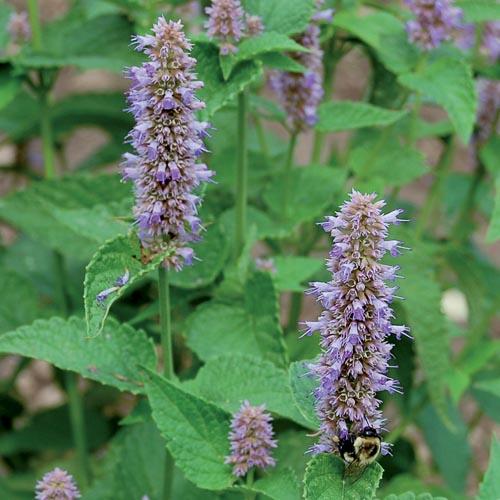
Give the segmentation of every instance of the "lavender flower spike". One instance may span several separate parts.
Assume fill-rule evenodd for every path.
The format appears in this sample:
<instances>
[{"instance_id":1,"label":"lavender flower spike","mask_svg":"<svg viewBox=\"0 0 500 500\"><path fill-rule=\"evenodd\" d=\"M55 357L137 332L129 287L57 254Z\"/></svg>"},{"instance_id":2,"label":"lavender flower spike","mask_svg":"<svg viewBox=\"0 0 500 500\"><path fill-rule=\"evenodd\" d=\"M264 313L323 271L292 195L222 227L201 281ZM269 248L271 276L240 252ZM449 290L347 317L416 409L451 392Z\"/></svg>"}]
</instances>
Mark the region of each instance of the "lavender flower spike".
<instances>
[{"instance_id":1,"label":"lavender flower spike","mask_svg":"<svg viewBox=\"0 0 500 500\"><path fill-rule=\"evenodd\" d=\"M233 474L238 477L244 476L252 467L265 468L274 466L275 462L270 453L271 449L277 447L277 442L273 438L274 433L271 426L272 419L271 415L265 411L265 406L251 406L248 401L244 401L238 412L233 416L229 438L231 446L231 454L226 457L225 463L233 464Z\"/></svg>"},{"instance_id":2,"label":"lavender flower spike","mask_svg":"<svg viewBox=\"0 0 500 500\"><path fill-rule=\"evenodd\" d=\"M454 30L459 30L463 27L462 20L462 10L452 4L454 0L405 0L411 11L415 14L416 18L408 22L406 26L409 38L411 42L416 44L426 51L436 48L443 42L450 39L453 34Z\"/></svg>"},{"instance_id":3,"label":"lavender flower spike","mask_svg":"<svg viewBox=\"0 0 500 500\"><path fill-rule=\"evenodd\" d=\"M31 29L28 17L28 13L25 11L17 13L17 12L12 13L8 21L7 30L11 37L14 42L19 43L29 40L31 37Z\"/></svg>"},{"instance_id":4,"label":"lavender flower spike","mask_svg":"<svg viewBox=\"0 0 500 500\"><path fill-rule=\"evenodd\" d=\"M379 391L399 392L399 383L386 375L392 347L387 338L392 334L398 339L403 335L408 335L407 327L390 325L393 314L390 304L397 288L387 286L385 281L395 279L398 267L381 264L382 258L388 251L397 256L400 246L399 242L387 240L389 225L401 222L398 217L401 209L383 215L384 201L375 202L376 194L362 194L353 190L349 199L335 215L326 219L321 227L333 237L333 246L327 261L328 270L332 273L332 280L326 283L312 283L310 293L314 294L324 309L317 322L307 322L307 335L319 330L322 352L317 362L311 366L311 372L319 379L319 386L315 392L315 407L320 420L320 441L312 449L313 453L338 452L337 444L339 440L360 432L367 428L372 428L379 432L382 428L384 420L379 409L380 401L377 397Z\"/></svg>"},{"instance_id":5,"label":"lavender flower spike","mask_svg":"<svg viewBox=\"0 0 500 500\"><path fill-rule=\"evenodd\" d=\"M239 0L212 0L212 5L204 10L209 17L205 25L209 37L214 38L220 41L220 54L225 55L237 53L237 48L234 44L242 38L244 30L244 19L243 21L244 11Z\"/></svg>"},{"instance_id":6,"label":"lavender flower spike","mask_svg":"<svg viewBox=\"0 0 500 500\"><path fill-rule=\"evenodd\" d=\"M201 222L197 215L197 209L202 200L193 191L202 183L210 180L213 174L204 163L197 163L197 158L204 152L203 139L207 134L208 123L196 121L195 112L205 106L195 95L195 91L203 86L203 82L197 80L194 73L195 59L189 56L191 45L184 35L181 22L167 21L161 16L153 28L153 35L136 36L135 41L137 50L144 52L150 59L138 67L129 68L128 75L132 82L127 96L136 124L128 136L137 154L125 154L123 162L123 178L134 182L136 202L134 210L143 249L151 256L168 248L172 252L163 264L178 269L192 261L194 251L187 245L198 238L201 228Z\"/></svg>"},{"instance_id":7,"label":"lavender flower spike","mask_svg":"<svg viewBox=\"0 0 500 500\"><path fill-rule=\"evenodd\" d=\"M73 477L64 470L56 467L55 469L45 474L41 480L36 483L36 500L72 500L82 498Z\"/></svg>"},{"instance_id":8,"label":"lavender flower spike","mask_svg":"<svg viewBox=\"0 0 500 500\"><path fill-rule=\"evenodd\" d=\"M308 27L305 32L295 37L295 41L310 51L288 54L307 69L305 73L282 72L275 72L271 73L269 81L272 89L278 97L288 116L288 123L294 133L302 132L315 125L317 121L317 108L323 97L323 67L322 62L323 52L320 46L320 30L317 24L313 22Z\"/></svg>"}]
</instances>

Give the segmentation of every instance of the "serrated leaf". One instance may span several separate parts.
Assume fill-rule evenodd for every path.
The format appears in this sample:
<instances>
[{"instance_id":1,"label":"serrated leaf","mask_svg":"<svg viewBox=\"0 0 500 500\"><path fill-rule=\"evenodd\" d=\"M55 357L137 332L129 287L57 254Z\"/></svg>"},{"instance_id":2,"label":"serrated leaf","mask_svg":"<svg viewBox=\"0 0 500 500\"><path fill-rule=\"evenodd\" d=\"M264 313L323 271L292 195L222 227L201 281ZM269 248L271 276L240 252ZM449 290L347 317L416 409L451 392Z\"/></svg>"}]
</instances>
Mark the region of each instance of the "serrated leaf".
<instances>
[{"instance_id":1,"label":"serrated leaf","mask_svg":"<svg viewBox=\"0 0 500 500\"><path fill-rule=\"evenodd\" d=\"M127 230L128 225L116 217L128 214L130 209L130 187L120 183L118 176L102 175L95 177L72 176L54 180L49 180L33 183L26 189L16 192L0 201L0 217L24 232L37 241L68 256L84 259L91 255L105 240Z\"/></svg>"},{"instance_id":2,"label":"serrated leaf","mask_svg":"<svg viewBox=\"0 0 500 500\"><path fill-rule=\"evenodd\" d=\"M399 76L399 82L411 90L418 92L441 106L446 110L457 133L466 145L470 138L476 118L476 92L472 72L470 66L464 62L450 57L442 56L426 65L422 71L415 73L408 73Z\"/></svg>"},{"instance_id":3,"label":"serrated leaf","mask_svg":"<svg viewBox=\"0 0 500 500\"><path fill-rule=\"evenodd\" d=\"M339 458L332 455L321 454L313 458L308 464L304 479L305 488L304 495L305 500L328 500L332 499L345 500L368 500L374 497L383 473L382 467L376 462L372 463L362 471L355 481L350 481L348 477L345 477L345 466L343 461Z\"/></svg>"},{"instance_id":4,"label":"serrated leaf","mask_svg":"<svg viewBox=\"0 0 500 500\"><path fill-rule=\"evenodd\" d=\"M489 224L488 231L486 236L486 240L488 243L492 243L500 238L500 175L498 175L495 181L495 203L494 208Z\"/></svg>"},{"instance_id":5,"label":"serrated leaf","mask_svg":"<svg viewBox=\"0 0 500 500\"><path fill-rule=\"evenodd\" d=\"M489 21L500 20L500 6L496 0L457 0L456 5L462 10L465 22L474 23Z\"/></svg>"},{"instance_id":6,"label":"serrated leaf","mask_svg":"<svg viewBox=\"0 0 500 500\"><path fill-rule=\"evenodd\" d=\"M309 22L314 10L314 2L311 0L275 0L271 2L268 0L244 0L244 7L246 12L255 15L259 15L262 19L265 31L271 31L284 34L289 34L298 33L304 31Z\"/></svg>"},{"instance_id":7,"label":"serrated leaf","mask_svg":"<svg viewBox=\"0 0 500 500\"><path fill-rule=\"evenodd\" d=\"M245 485L237 489L241 490L248 491L265 495L265 497L274 500L299 500L301 497L299 481L294 471L290 468L282 468L277 470L270 470L263 478L259 479L249 487Z\"/></svg>"},{"instance_id":8,"label":"serrated leaf","mask_svg":"<svg viewBox=\"0 0 500 500\"><path fill-rule=\"evenodd\" d=\"M195 379L185 384L188 390L216 404L222 408L232 413L236 412L241 405L242 401L247 400L254 405L266 405L267 410L292 420L304 426L310 426L295 406L292 395L287 373L270 362L259 358L241 354L231 354L217 357L209 360L199 371Z\"/></svg>"},{"instance_id":9,"label":"serrated leaf","mask_svg":"<svg viewBox=\"0 0 500 500\"><path fill-rule=\"evenodd\" d=\"M154 257L144 265L141 259L141 246L140 241L136 234L132 232L127 235L122 235L108 241L98 249L87 266L84 285L84 296L85 314L87 325L87 336L92 337L98 336L102 329L113 303L121 297L131 286L149 273L155 270L169 253L168 249ZM97 295L109 289L114 290L101 302L97 301ZM122 286L115 286L116 280L128 274L128 281Z\"/></svg>"},{"instance_id":10,"label":"serrated leaf","mask_svg":"<svg viewBox=\"0 0 500 500\"><path fill-rule=\"evenodd\" d=\"M481 500L487 500L500 498L500 444L497 438L493 436L490 452L490 456L488 468L482 482L481 482L478 499Z\"/></svg>"},{"instance_id":11,"label":"serrated leaf","mask_svg":"<svg viewBox=\"0 0 500 500\"><path fill-rule=\"evenodd\" d=\"M290 188L286 218L295 225L301 222L310 221L323 215L328 205L333 203L335 195L341 191L345 176L345 169L343 170L320 166L310 166L303 168L294 168L289 175L289 188ZM266 204L273 213L280 218L284 218L283 210L284 182L283 176L277 176L263 193L263 197Z\"/></svg>"},{"instance_id":12,"label":"serrated leaf","mask_svg":"<svg viewBox=\"0 0 500 500\"><path fill-rule=\"evenodd\" d=\"M200 80L204 82L204 87L198 92L198 96L206 103L205 113L209 118L217 111L226 105L251 83L261 75L262 69L260 65L253 61L246 61L240 64L234 70L229 78L225 81L219 62L219 50L214 44L202 42L198 42L193 46L192 56L197 60L196 71Z\"/></svg>"},{"instance_id":13,"label":"serrated leaf","mask_svg":"<svg viewBox=\"0 0 500 500\"><path fill-rule=\"evenodd\" d=\"M408 112L405 110L397 111L386 109L363 102L347 101L331 101L321 105L318 110L319 118L315 128L324 132L335 132L343 130L348 130L366 127L389 125L401 119Z\"/></svg>"},{"instance_id":14,"label":"serrated leaf","mask_svg":"<svg viewBox=\"0 0 500 500\"><path fill-rule=\"evenodd\" d=\"M229 487L234 479L231 472L231 467L223 462L229 451L229 444L228 437L230 421L230 415L218 407L186 392L160 376L151 371L150 382L145 386L153 412L153 417L161 433L167 442L167 446L171 453L177 466L183 471L186 477L201 488L213 490L219 490Z\"/></svg>"},{"instance_id":15,"label":"serrated leaf","mask_svg":"<svg viewBox=\"0 0 500 500\"><path fill-rule=\"evenodd\" d=\"M271 258L277 271L273 276L276 287L278 291L290 291L303 292L307 286L303 284L307 282L311 276L323 268L323 261L317 258L312 257L290 256L277 256Z\"/></svg>"},{"instance_id":16,"label":"serrated leaf","mask_svg":"<svg viewBox=\"0 0 500 500\"><path fill-rule=\"evenodd\" d=\"M194 265L186 266L179 272L172 272L170 275L170 281L171 285L188 289L196 288L208 285L213 282L221 271L227 259L229 251L229 245L226 235L222 230L220 224L216 224L211 226L203 233L201 242L193 244L195 255Z\"/></svg>"},{"instance_id":17,"label":"serrated leaf","mask_svg":"<svg viewBox=\"0 0 500 500\"><path fill-rule=\"evenodd\" d=\"M431 400L441 416L445 416L447 412L447 406L445 397L446 377L450 370L450 353L446 320L440 308L441 298L441 291L435 276L434 257L431 249L423 244L410 241L406 238L405 244L412 246L412 251L406 252L398 259L405 279L400 281L400 295L405 299L403 303L411 334L415 340L418 358L426 376L428 390Z\"/></svg>"},{"instance_id":18,"label":"serrated leaf","mask_svg":"<svg viewBox=\"0 0 500 500\"><path fill-rule=\"evenodd\" d=\"M92 339L85 338L85 320L74 317L67 320L55 317L48 320L37 320L32 325L24 326L0 336L0 352L13 353L46 361L62 369L74 371L85 377L135 394L144 392L143 388L145 376L139 365L154 369L156 365L156 357L152 341L147 338L144 332L136 330L127 325L121 325L114 320L109 321L100 337Z\"/></svg>"},{"instance_id":19,"label":"serrated leaf","mask_svg":"<svg viewBox=\"0 0 500 500\"><path fill-rule=\"evenodd\" d=\"M281 53L275 52L271 52L260 55L259 58L265 66L281 71L287 72L298 73L303 73L307 71L305 67L296 61L292 58Z\"/></svg>"},{"instance_id":20,"label":"serrated leaf","mask_svg":"<svg viewBox=\"0 0 500 500\"><path fill-rule=\"evenodd\" d=\"M266 273L259 272L253 274L245 285L244 296L240 303L230 304L214 301L202 305L188 318L187 329L187 343L197 354L200 358L206 361L222 354L231 353L249 354L271 361L281 367L285 366L287 358L282 333L279 322L277 296L271 277ZM224 318L223 324L219 321Z\"/></svg>"},{"instance_id":21,"label":"serrated leaf","mask_svg":"<svg viewBox=\"0 0 500 500\"><path fill-rule=\"evenodd\" d=\"M385 500L447 500L443 497L436 497L429 493L424 493L416 494L412 492L406 492L400 495L392 494L387 496L382 499Z\"/></svg>"},{"instance_id":22,"label":"serrated leaf","mask_svg":"<svg viewBox=\"0 0 500 500\"><path fill-rule=\"evenodd\" d=\"M289 381L294 401L297 407L306 420L315 429L319 428L320 423L315 410L315 400L313 392L318 387L318 382L312 374L311 376L308 366L313 361L298 361L290 364L289 371Z\"/></svg>"}]
</instances>

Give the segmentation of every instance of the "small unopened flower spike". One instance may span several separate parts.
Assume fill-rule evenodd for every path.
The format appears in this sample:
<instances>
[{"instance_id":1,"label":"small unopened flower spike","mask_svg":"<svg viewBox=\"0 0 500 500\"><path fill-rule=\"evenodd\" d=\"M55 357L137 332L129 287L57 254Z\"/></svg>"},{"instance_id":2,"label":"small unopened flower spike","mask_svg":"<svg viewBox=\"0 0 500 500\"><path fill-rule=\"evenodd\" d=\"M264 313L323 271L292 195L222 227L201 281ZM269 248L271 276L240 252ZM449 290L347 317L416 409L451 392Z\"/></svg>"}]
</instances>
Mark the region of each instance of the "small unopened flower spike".
<instances>
[{"instance_id":1,"label":"small unopened flower spike","mask_svg":"<svg viewBox=\"0 0 500 500\"><path fill-rule=\"evenodd\" d=\"M27 12L23 11L18 13L16 12L12 13L8 21L7 30L11 37L14 42L18 43L26 41L31 38L31 29L29 21Z\"/></svg>"},{"instance_id":2,"label":"small unopened flower spike","mask_svg":"<svg viewBox=\"0 0 500 500\"><path fill-rule=\"evenodd\" d=\"M400 392L399 383L386 375L392 347L390 340L392 334L396 339L409 334L405 326L392 325L393 312L390 306L397 288L388 286L385 282L395 279L399 267L382 264L381 260L388 251L396 255L401 247L398 241L388 241L388 225L401 223L400 209L386 214L382 212L385 201L375 201L376 194L362 194L353 190L349 199L334 216L328 217L322 225L324 230L333 237L333 245L326 265L332 276L330 281L311 283L310 293L316 296L324 309L317 321L306 322L306 334L320 333L321 354L316 363L311 365L310 370L318 379L319 385L315 393L315 408L321 423L319 443L312 448L313 453L329 452L339 452L338 442L371 428L379 434L384 423L377 394L382 391ZM381 448L387 452L387 444Z\"/></svg>"},{"instance_id":3,"label":"small unopened flower spike","mask_svg":"<svg viewBox=\"0 0 500 500\"><path fill-rule=\"evenodd\" d=\"M205 25L209 37L216 39L220 42L220 54L225 55L238 52L235 44L243 37L244 29L244 11L239 0L212 0L211 6L206 8L205 11L209 18Z\"/></svg>"},{"instance_id":4,"label":"small unopened flower spike","mask_svg":"<svg viewBox=\"0 0 500 500\"><path fill-rule=\"evenodd\" d=\"M136 49L145 53L149 60L138 67L129 68L128 75L132 82L127 96L136 124L128 137L135 150L135 154L125 154L123 160L123 178L134 182L136 202L134 210L142 246L148 255L154 255L168 249L171 255L165 260L164 265L178 269L192 261L193 251L188 244L200 238L201 222L196 212L202 199L194 192L197 187L210 180L213 174L204 163L198 162L198 157L205 151L203 142L210 124L196 120L195 112L205 106L194 93L204 85L194 74L195 59L189 56L191 45L184 35L182 22L167 21L161 16L153 28L153 34L135 37Z\"/></svg>"},{"instance_id":5,"label":"small unopened flower spike","mask_svg":"<svg viewBox=\"0 0 500 500\"><path fill-rule=\"evenodd\" d=\"M72 500L82 498L73 477L69 473L64 470L56 467L55 469L45 474L41 480L36 483L36 500Z\"/></svg>"},{"instance_id":6,"label":"small unopened flower spike","mask_svg":"<svg viewBox=\"0 0 500 500\"><path fill-rule=\"evenodd\" d=\"M263 33L264 27L261 17L257 15L246 14L245 20L246 22L246 34L249 36L257 36Z\"/></svg>"},{"instance_id":7,"label":"small unopened flower spike","mask_svg":"<svg viewBox=\"0 0 500 500\"><path fill-rule=\"evenodd\" d=\"M410 41L427 51L435 48L445 41L450 39L455 31L463 28L462 15L462 10L454 5L454 0L404 0L416 18L406 23L406 27Z\"/></svg>"},{"instance_id":8,"label":"small unopened flower spike","mask_svg":"<svg viewBox=\"0 0 500 500\"><path fill-rule=\"evenodd\" d=\"M265 406L251 406L248 401L244 401L238 412L234 414L231 423L231 430L229 434L229 438L231 449L231 454L226 457L225 463L233 464L233 474L238 477L245 476L249 470L255 467L263 469L274 466L275 461L271 454L271 449L277 447L277 442L273 439L274 433L272 427L272 418L270 414L265 411Z\"/></svg>"}]
</instances>

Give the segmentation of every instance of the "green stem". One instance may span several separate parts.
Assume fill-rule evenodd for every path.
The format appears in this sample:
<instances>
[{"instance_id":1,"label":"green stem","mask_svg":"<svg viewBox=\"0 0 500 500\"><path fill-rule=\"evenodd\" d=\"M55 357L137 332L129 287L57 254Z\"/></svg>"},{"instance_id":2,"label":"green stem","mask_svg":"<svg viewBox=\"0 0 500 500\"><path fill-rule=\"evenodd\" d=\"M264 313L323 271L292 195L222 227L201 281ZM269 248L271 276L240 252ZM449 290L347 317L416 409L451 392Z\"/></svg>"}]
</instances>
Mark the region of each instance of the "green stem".
<instances>
[{"instance_id":1,"label":"green stem","mask_svg":"<svg viewBox=\"0 0 500 500\"><path fill-rule=\"evenodd\" d=\"M247 99L246 92L242 91L238 97L238 156L236 186L236 210L235 233L235 259L240 255L245 243L246 235L247 211Z\"/></svg>"},{"instance_id":2,"label":"green stem","mask_svg":"<svg viewBox=\"0 0 500 500\"><path fill-rule=\"evenodd\" d=\"M172 380L174 373L173 359L170 298L168 270L160 264L158 272L159 298L160 320L161 340L164 362L163 373L166 379ZM162 500L169 500L171 497L174 467L174 462L169 450L165 447L165 456Z\"/></svg>"},{"instance_id":3,"label":"green stem","mask_svg":"<svg viewBox=\"0 0 500 500\"><path fill-rule=\"evenodd\" d=\"M42 90L42 94L40 97L40 110L42 149L45 173L45 177L48 179L52 179L56 177L53 141L53 136L50 112L50 108L48 100L48 93L46 90Z\"/></svg>"},{"instance_id":4,"label":"green stem","mask_svg":"<svg viewBox=\"0 0 500 500\"><path fill-rule=\"evenodd\" d=\"M454 153L454 147L455 141L453 136L448 139L438 164L435 169L435 177L428 196L422 210L416 226L416 237L421 238L425 229L429 224L434 213L435 207L438 202L441 195L442 186L453 159ZM435 224L436 218L435 216L433 220Z\"/></svg>"},{"instance_id":5,"label":"green stem","mask_svg":"<svg viewBox=\"0 0 500 500\"><path fill-rule=\"evenodd\" d=\"M253 467L247 474L246 479L246 485L249 489L253 486L254 480L254 476L255 472ZM252 491L246 491L244 495L245 500L254 500L256 496L256 493Z\"/></svg>"},{"instance_id":6,"label":"green stem","mask_svg":"<svg viewBox=\"0 0 500 500\"><path fill-rule=\"evenodd\" d=\"M284 176L283 183L283 199L282 214L285 220L287 218L288 208L290 195L291 183L291 174L294 155L297 139L297 134L295 131L291 136L287 153L287 155L283 171Z\"/></svg>"},{"instance_id":7,"label":"green stem","mask_svg":"<svg viewBox=\"0 0 500 500\"><path fill-rule=\"evenodd\" d=\"M82 479L84 489L90 484L91 478L91 471L89 457L87 451L87 443L83 409L83 403L82 398L78 390L78 374L67 371L65 373L65 385L68 396L70 416L71 425Z\"/></svg>"},{"instance_id":8,"label":"green stem","mask_svg":"<svg viewBox=\"0 0 500 500\"><path fill-rule=\"evenodd\" d=\"M422 99L420 93L415 93L415 101L411 117L411 120L409 129L408 142L411 147L415 146L417 138L418 124L421 109L422 105Z\"/></svg>"},{"instance_id":9,"label":"green stem","mask_svg":"<svg viewBox=\"0 0 500 500\"><path fill-rule=\"evenodd\" d=\"M35 50L42 50L42 39L40 19L38 4L38 0L28 0L27 4L32 35L32 45Z\"/></svg>"},{"instance_id":10,"label":"green stem","mask_svg":"<svg viewBox=\"0 0 500 500\"><path fill-rule=\"evenodd\" d=\"M261 150L266 160L270 161L270 154L269 147L263 126L260 118L256 113L253 118L256 131Z\"/></svg>"}]
</instances>

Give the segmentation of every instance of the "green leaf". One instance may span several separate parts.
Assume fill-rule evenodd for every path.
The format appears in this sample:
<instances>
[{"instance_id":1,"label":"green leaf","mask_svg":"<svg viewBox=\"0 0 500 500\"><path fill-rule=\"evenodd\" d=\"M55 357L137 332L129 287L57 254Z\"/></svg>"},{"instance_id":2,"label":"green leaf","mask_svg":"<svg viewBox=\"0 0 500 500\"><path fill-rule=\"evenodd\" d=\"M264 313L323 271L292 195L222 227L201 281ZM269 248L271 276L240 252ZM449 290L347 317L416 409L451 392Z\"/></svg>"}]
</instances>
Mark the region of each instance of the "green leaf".
<instances>
[{"instance_id":1,"label":"green leaf","mask_svg":"<svg viewBox=\"0 0 500 500\"><path fill-rule=\"evenodd\" d=\"M321 454L313 458L308 464L306 471L304 480L305 488L304 496L305 500L328 500L332 499L345 500L356 500L360 499L367 500L374 497L383 473L382 467L376 462L372 463L361 472L359 476L354 481L345 475L345 466L342 460L332 455Z\"/></svg>"},{"instance_id":2,"label":"green leaf","mask_svg":"<svg viewBox=\"0 0 500 500\"><path fill-rule=\"evenodd\" d=\"M304 286L303 283L307 282L311 276L323 268L323 261L317 258L312 257L290 256L277 256L272 258L277 272L273 276L276 287L278 291L290 291L303 292L307 285Z\"/></svg>"},{"instance_id":3,"label":"green leaf","mask_svg":"<svg viewBox=\"0 0 500 500\"><path fill-rule=\"evenodd\" d=\"M343 170L320 166L310 166L303 168L294 168L289 175L289 197L288 210L286 216L289 221L293 221L293 225L312 220L323 215L327 207L334 202L336 194L341 191L346 174L345 169ZM284 180L282 176L277 176L263 193L263 197L266 204L275 215L283 219L283 212Z\"/></svg>"},{"instance_id":4,"label":"green leaf","mask_svg":"<svg viewBox=\"0 0 500 500\"><path fill-rule=\"evenodd\" d=\"M486 241L489 243L492 243L500 238L500 175L498 175L495 181L495 203L494 208L489 225L488 230L486 237Z\"/></svg>"},{"instance_id":5,"label":"green leaf","mask_svg":"<svg viewBox=\"0 0 500 500\"><path fill-rule=\"evenodd\" d=\"M281 432L277 436L278 446L273 453L277 463L277 468L292 468L298 476L302 482L307 463L310 457L307 451L314 442L314 438L306 431L298 431L293 429L289 429Z\"/></svg>"},{"instance_id":6,"label":"green leaf","mask_svg":"<svg viewBox=\"0 0 500 500\"><path fill-rule=\"evenodd\" d=\"M321 105L318 110L319 118L316 127L319 130L325 132L334 132L355 129L365 127L380 126L389 125L401 119L408 112L405 110L399 111L389 110L363 102L347 101L331 101Z\"/></svg>"},{"instance_id":7,"label":"green leaf","mask_svg":"<svg viewBox=\"0 0 500 500\"><path fill-rule=\"evenodd\" d=\"M87 336L92 337L99 335L113 303L117 300L135 283L158 267L170 250L166 249L163 253L157 255L144 265L142 258L142 253L140 241L134 232L127 235L121 235L107 242L98 249L87 266L84 285L84 295L85 313L87 324ZM101 303L97 301L98 294L109 289L114 289L106 299ZM123 286L115 287L116 280L128 273L128 282Z\"/></svg>"},{"instance_id":8,"label":"green leaf","mask_svg":"<svg viewBox=\"0 0 500 500\"><path fill-rule=\"evenodd\" d=\"M174 286L190 289L197 288L211 284L217 277L221 271L227 259L229 251L229 247L227 238L220 225L216 224L211 226L203 233L201 242L192 245L195 252L195 260L193 265L184 267L180 272L174 272L170 274L170 283Z\"/></svg>"},{"instance_id":9,"label":"green leaf","mask_svg":"<svg viewBox=\"0 0 500 500\"><path fill-rule=\"evenodd\" d=\"M320 424L318 417L315 410L315 400L313 392L318 387L318 381L311 375L308 366L314 361L300 361L291 363L289 369L289 381L291 388L294 401L300 412L313 428L317 429Z\"/></svg>"},{"instance_id":10,"label":"green leaf","mask_svg":"<svg viewBox=\"0 0 500 500\"><path fill-rule=\"evenodd\" d=\"M266 32L275 32L285 34L289 34L298 33L304 31L309 22L314 10L314 2L311 0L275 0L271 2L268 0L243 0L245 11L251 14L258 15L262 18L263 24Z\"/></svg>"},{"instance_id":11,"label":"green leaf","mask_svg":"<svg viewBox=\"0 0 500 500\"><path fill-rule=\"evenodd\" d=\"M268 52L270 53L261 54L259 58L265 66L282 71L286 72L299 73L304 73L306 70L305 66L302 65L296 61L292 58L281 53L275 52Z\"/></svg>"},{"instance_id":12,"label":"green leaf","mask_svg":"<svg viewBox=\"0 0 500 500\"><path fill-rule=\"evenodd\" d=\"M269 471L263 478L259 479L249 487L250 486L243 486L237 489L264 494L266 498L274 500L298 500L301 498L300 489L300 484L294 471L290 468L281 468L281 469Z\"/></svg>"},{"instance_id":13,"label":"green leaf","mask_svg":"<svg viewBox=\"0 0 500 500\"><path fill-rule=\"evenodd\" d=\"M500 378L495 379L488 379L479 381L474 384L474 388L491 394L499 398L500 398Z\"/></svg>"},{"instance_id":14,"label":"green leaf","mask_svg":"<svg viewBox=\"0 0 500 500\"><path fill-rule=\"evenodd\" d=\"M143 385L145 378L140 365L155 369L156 357L153 344L142 331L138 331L127 325L120 325L114 320L109 321L100 337L92 339L85 338L85 323L83 319L73 317L67 320L55 317L48 320L37 320L32 325L24 326L0 336L0 352L17 354L47 361L59 368L77 372L85 377L135 394L144 392Z\"/></svg>"},{"instance_id":15,"label":"green leaf","mask_svg":"<svg viewBox=\"0 0 500 500\"><path fill-rule=\"evenodd\" d=\"M13 75L9 66L4 67L6 68L1 68L0 73L0 110L9 104L15 97L18 93L21 88L22 81L18 78ZM1 17L1 10L0 15Z\"/></svg>"},{"instance_id":16,"label":"green leaf","mask_svg":"<svg viewBox=\"0 0 500 500\"><path fill-rule=\"evenodd\" d=\"M209 302L198 307L196 311L188 318L187 329L187 343L197 354L200 358L206 361L222 354L231 353L247 354L269 360L281 367L286 365L287 358L281 329L279 324L277 294L271 278L267 273L257 272L251 276L245 286L243 300L238 304L227 304L216 301ZM225 319L221 325L221 318Z\"/></svg>"},{"instance_id":17,"label":"green leaf","mask_svg":"<svg viewBox=\"0 0 500 500\"><path fill-rule=\"evenodd\" d=\"M391 478L388 484L379 490L377 497L386 500L387 496L395 494L397 499L399 494L404 497L410 490L418 499L420 495L428 495L423 497L423 500L445 500L448 498L455 498L458 494L451 492L442 486L431 484L426 484L414 476L407 473L403 473ZM428 497L429 493L430 494L435 496Z\"/></svg>"},{"instance_id":18,"label":"green leaf","mask_svg":"<svg viewBox=\"0 0 500 500\"><path fill-rule=\"evenodd\" d=\"M150 382L145 386L153 412L153 417L171 452L176 464L184 473L187 478L203 489L218 490L229 487L233 481L230 466L224 463L224 459L229 453L229 444L228 437L230 421L230 415L218 407L186 392L155 373L151 372Z\"/></svg>"},{"instance_id":19,"label":"green leaf","mask_svg":"<svg viewBox=\"0 0 500 500\"><path fill-rule=\"evenodd\" d=\"M456 5L463 11L464 21L471 23L475 23L498 20L500 19L500 6L496 0L457 0Z\"/></svg>"},{"instance_id":20,"label":"green leaf","mask_svg":"<svg viewBox=\"0 0 500 500\"><path fill-rule=\"evenodd\" d=\"M446 110L457 133L466 145L472 133L476 117L476 92L472 72L470 66L464 62L447 56L442 56L426 65L421 72L404 74L399 77L399 82L408 88L429 98Z\"/></svg>"},{"instance_id":21,"label":"green leaf","mask_svg":"<svg viewBox=\"0 0 500 500\"><path fill-rule=\"evenodd\" d=\"M118 176L106 175L87 177L73 175L55 180L46 180L34 183L27 188L12 194L0 201L0 217L24 232L37 241L68 256L83 259L90 255L107 239L127 230L128 225L116 218L130 212L130 187L120 183Z\"/></svg>"},{"instance_id":22,"label":"green leaf","mask_svg":"<svg viewBox=\"0 0 500 500\"><path fill-rule=\"evenodd\" d=\"M493 437L491 448L489 465L480 487L478 499L481 500L488 500L500 497L500 443L496 437Z\"/></svg>"},{"instance_id":23,"label":"green leaf","mask_svg":"<svg viewBox=\"0 0 500 500\"><path fill-rule=\"evenodd\" d=\"M53 451L62 452L74 447L74 441L70 422L69 406L64 405L41 412L36 414L20 427L10 431L3 429L0 435L0 452L4 457L24 452L42 452ZM94 449L104 444L109 437L110 433L109 425L100 412L94 409L84 408L84 416L87 429L93 431L88 433L88 445L90 449Z\"/></svg>"},{"instance_id":24,"label":"green leaf","mask_svg":"<svg viewBox=\"0 0 500 500\"><path fill-rule=\"evenodd\" d=\"M222 408L232 413L240 408L242 401L247 400L254 405L260 405L265 404L268 410L279 415L290 419L304 426L310 426L295 406L289 382L287 373L270 362L259 358L241 354L227 354L209 360L199 371L195 379L185 384L188 390L216 404Z\"/></svg>"},{"instance_id":25,"label":"green leaf","mask_svg":"<svg viewBox=\"0 0 500 500\"><path fill-rule=\"evenodd\" d=\"M443 497L436 497L429 493L424 493L416 494L412 492L406 492L400 495L392 494L387 496L382 500L447 500Z\"/></svg>"},{"instance_id":26,"label":"green leaf","mask_svg":"<svg viewBox=\"0 0 500 500\"><path fill-rule=\"evenodd\" d=\"M204 82L204 86L198 93L199 98L206 103L205 113L209 117L227 104L232 100L244 89L255 80L261 76L262 72L261 65L253 61L246 61L238 65L232 73L229 79L225 80L219 63L219 50L214 44L203 42L198 42L193 46L192 56L197 60L196 71L200 80Z\"/></svg>"},{"instance_id":27,"label":"green leaf","mask_svg":"<svg viewBox=\"0 0 500 500\"><path fill-rule=\"evenodd\" d=\"M414 338L418 357L426 378L429 395L439 414L445 418L447 414L447 406L445 397L446 377L451 369L447 322L440 308L441 298L441 291L435 276L434 262L435 258L431 249L423 244L411 240L404 233L405 244L412 247L412 251L406 252L398 259L405 279L400 281L400 295L406 299L403 303L411 334Z\"/></svg>"}]
</instances>

